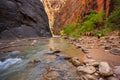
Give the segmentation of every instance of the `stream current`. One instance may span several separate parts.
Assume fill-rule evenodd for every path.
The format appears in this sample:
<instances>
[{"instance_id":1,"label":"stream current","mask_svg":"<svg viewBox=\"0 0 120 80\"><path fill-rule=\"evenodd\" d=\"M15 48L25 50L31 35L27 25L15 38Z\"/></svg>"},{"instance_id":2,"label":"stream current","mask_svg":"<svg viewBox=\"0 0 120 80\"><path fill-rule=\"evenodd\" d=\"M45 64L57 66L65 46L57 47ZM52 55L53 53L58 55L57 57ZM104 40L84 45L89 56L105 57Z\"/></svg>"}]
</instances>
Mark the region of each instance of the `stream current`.
<instances>
[{"instance_id":1,"label":"stream current","mask_svg":"<svg viewBox=\"0 0 120 80\"><path fill-rule=\"evenodd\" d=\"M48 53L50 50L50 48L55 49L59 49L63 52L57 54L72 56L70 57L79 57L80 60L82 60L86 57L85 56L79 49L76 49L73 45L72 46L68 40L66 40L56 37L52 38L42 38L34 39L33 41L34 45L26 48L25 49L23 45L21 50L20 48L18 51L18 48L14 47L14 51L15 49L16 51L9 52L1 56L3 57L0 57L5 59L1 59L0 64L0 80L48 80L46 79L45 79L45 75L48 75L53 77L51 78L55 78L52 80L77 80L78 76L79 77L77 73L76 74L76 70L72 64L67 61L63 58L61 57L57 57L54 55L49 55L45 53ZM37 63L35 64L29 64L29 61L34 60L32 59L37 59L41 61ZM48 68L51 68L55 70L55 71L51 73L47 72ZM30 44L32 44L31 42ZM53 76L51 75L55 75Z\"/></svg>"}]
</instances>

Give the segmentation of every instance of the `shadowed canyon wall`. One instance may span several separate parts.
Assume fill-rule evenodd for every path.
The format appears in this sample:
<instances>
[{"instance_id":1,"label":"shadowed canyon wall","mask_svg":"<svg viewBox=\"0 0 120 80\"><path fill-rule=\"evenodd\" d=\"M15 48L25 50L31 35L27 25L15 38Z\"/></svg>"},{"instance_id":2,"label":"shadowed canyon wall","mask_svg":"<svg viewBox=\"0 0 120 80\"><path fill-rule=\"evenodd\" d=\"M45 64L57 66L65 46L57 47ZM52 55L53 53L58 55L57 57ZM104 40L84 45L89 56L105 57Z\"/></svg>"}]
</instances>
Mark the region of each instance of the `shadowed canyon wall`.
<instances>
[{"instance_id":1,"label":"shadowed canyon wall","mask_svg":"<svg viewBox=\"0 0 120 80\"><path fill-rule=\"evenodd\" d=\"M48 18L43 6L42 2L39 1L41 0L1 0L0 3L0 38L18 38L35 37L40 37L38 36L46 37L50 37L51 35L50 28L49 30Z\"/></svg>"},{"instance_id":2,"label":"shadowed canyon wall","mask_svg":"<svg viewBox=\"0 0 120 80\"><path fill-rule=\"evenodd\" d=\"M64 26L68 24L72 23L76 21L76 19L80 18L83 19L85 15L90 13L91 10L95 10L97 12L105 10L106 12L106 16L108 16L111 10L111 0L66 0L64 5L61 5L64 7L60 7L59 12L58 10L54 16L54 20L51 22L55 25L53 25L53 30L54 34L59 34L59 33ZM47 8L49 4L46 2L51 0L44 0L44 3L46 3L45 8L46 6ZM52 3L57 2L55 1L60 1L58 0L53 0ZM47 9L47 13L50 14L50 11L52 11L48 8L50 10L48 11ZM47 15L50 16L49 18L51 19L51 16L52 15Z\"/></svg>"}]
</instances>

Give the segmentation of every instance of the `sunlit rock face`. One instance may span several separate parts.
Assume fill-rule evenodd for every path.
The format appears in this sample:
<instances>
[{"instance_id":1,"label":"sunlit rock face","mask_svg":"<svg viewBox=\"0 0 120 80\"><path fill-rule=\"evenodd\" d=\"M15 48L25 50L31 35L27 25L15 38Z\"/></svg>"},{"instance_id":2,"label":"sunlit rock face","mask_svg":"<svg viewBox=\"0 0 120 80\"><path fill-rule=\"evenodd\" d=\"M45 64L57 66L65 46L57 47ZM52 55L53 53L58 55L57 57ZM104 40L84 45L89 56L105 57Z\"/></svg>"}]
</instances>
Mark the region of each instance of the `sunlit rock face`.
<instances>
[{"instance_id":1,"label":"sunlit rock face","mask_svg":"<svg viewBox=\"0 0 120 80\"><path fill-rule=\"evenodd\" d=\"M35 37L40 37L38 36L46 37L50 37L51 35L50 28L49 30L48 18L43 6L42 2L39 0L1 0L0 3L0 38L18 38Z\"/></svg>"},{"instance_id":2,"label":"sunlit rock face","mask_svg":"<svg viewBox=\"0 0 120 80\"><path fill-rule=\"evenodd\" d=\"M48 16L49 20L49 24L51 29L53 28L53 26L55 19L55 15L59 13L60 10L64 5L66 1L67 0L42 0L42 2L44 6Z\"/></svg>"},{"instance_id":3,"label":"sunlit rock face","mask_svg":"<svg viewBox=\"0 0 120 80\"><path fill-rule=\"evenodd\" d=\"M111 6L111 0L66 0L66 2L64 6L64 8L63 6L57 14L56 12L55 19L53 29L54 34L59 34L61 29L67 24L69 24L76 21L76 19L80 18L83 19L85 15L90 13L91 10L95 10L97 12L105 10L106 12L106 16L108 16L110 12Z\"/></svg>"}]
</instances>

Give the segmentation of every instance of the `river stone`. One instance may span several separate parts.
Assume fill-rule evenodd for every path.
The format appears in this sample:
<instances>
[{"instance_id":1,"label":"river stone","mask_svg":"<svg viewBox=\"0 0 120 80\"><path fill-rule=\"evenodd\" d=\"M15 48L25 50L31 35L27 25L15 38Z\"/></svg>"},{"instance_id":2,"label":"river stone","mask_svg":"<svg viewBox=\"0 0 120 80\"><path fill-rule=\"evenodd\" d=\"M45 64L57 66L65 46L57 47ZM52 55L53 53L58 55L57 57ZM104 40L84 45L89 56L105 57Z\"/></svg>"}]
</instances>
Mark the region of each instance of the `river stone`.
<instances>
[{"instance_id":1,"label":"river stone","mask_svg":"<svg viewBox=\"0 0 120 80\"><path fill-rule=\"evenodd\" d=\"M32 59L34 60L31 60L28 62L34 64L40 62L40 60L36 59Z\"/></svg>"},{"instance_id":2,"label":"river stone","mask_svg":"<svg viewBox=\"0 0 120 80\"><path fill-rule=\"evenodd\" d=\"M80 66L81 64L81 63L77 57L73 57L71 60L72 64L75 66Z\"/></svg>"},{"instance_id":3,"label":"river stone","mask_svg":"<svg viewBox=\"0 0 120 80\"><path fill-rule=\"evenodd\" d=\"M54 49L53 54L56 53L60 53L62 51L58 49L56 50L55 51Z\"/></svg>"},{"instance_id":4,"label":"river stone","mask_svg":"<svg viewBox=\"0 0 120 80\"><path fill-rule=\"evenodd\" d=\"M69 36L69 40L74 41L78 40L76 39L78 38L70 37Z\"/></svg>"},{"instance_id":5,"label":"river stone","mask_svg":"<svg viewBox=\"0 0 120 80\"><path fill-rule=\"evenodd\" d=\"M113 77L108 77L107 80L120 80L118 78L111 76Z\"/></svg>"},{"instance_id":6,"label":"river stone","mask_svg":"<svg viewBox=\"0 0 120 80\"><path fill-rule=\"evenodd\" d=\"M75 44L76 48L81 48L81 45L78 43Z\"/></svg>"},{"instance_id":7,"label":"river stone","mask_svg":"<svg viewBox=\"0 0 120 80\"><path fill-rule=\"evenodd\" d=\"M87 48L83 47L81 47L82 51L87 54L88 52Z\"/></svg>"},{"instance_id":8,"label":"river stone","mask_svg":"<svg viewBox=\"0 0 120 80\"><path fill-rule=\"evenodd\" d=\"M83 61L85 64L89 63L96 62L96 60L92 59L87 59Z\"/></svg>"},{"instance_id":9,"label":"river stone","mask_svg":"<svg viewBox=\"0 0 120 80\"><path fill-rule=\"evenodd\" d=\"M47 71L49 72L45 72L47 73L45 74L41 76L40 75L40 80L58 80L59 77L60 79L60 74L56 71Z\"/></svg>"},{"instance_id":10,"label":"river stone","mask_svg":"<svg viewBox=\"0 0 120 80\"><path fill-rule=\"evenodd\" d=\"M54 61L54 60L58 57L54 55L50 55L46 57L46 62L49 63Z\"/></svg>"},{"instance_id":11,"label":"river stone","mask_svg":"<svg viewBox=\"0 0 120 80\"><path fill-rule=\"evenodd\" d=\"M60 76L58 72L57 71L54 71L50 72L46 75L52 79L54 79Z\"/></svg>"},{"instance_id":12,"label":"river stone","mask_svg":"<svg viewBox=\"0 0 120 80\"><path fill-rule=\"evenodd\" d=\"M120 66L115 66L114 73L118 75L120 75Z\"/></svg>"},{"instance_id":13,"label":"river stone","mask_svg":"<svg viewBox=\"0 0 120 80\"><path fill-rule=\"evenodd\" d=\"M91 66L80 66L78 67L77 68L78 73L79 72L83 72L89 74L91 74L95 72L96 71L95 67Z\"/></svg>"},{"instance_id":14,"label":"river stone","mask_svg":"<svg viewBox=\"0 0 120 80\"><path fill-rule=\"evenodd\" d=\"M103 76L108 76L113 75L113 71L109 64L106 62L100 62L99 67L99 73Z\"/></svg>"},{"instance_id":15,"label":"river stone","mask_svg":"<svg viewBox=\"0 0 120 80\"><path fill-rule=\"evenodd\" d=\"M61 37L64 39L68 39L69 37L70 36L65 36L65 35Z\"/></svg>"},{"instance_id":16,"label":"river stone","mask_svg":"<svg viewBox=\"0 0 120 80\"><path fill-rule=\"evenodd\" d=\"M9 52L11 56L14 56L19 54L21 52L19 51L11 51L13 52Z\"/></svg>"},{"instance_id":17,"label":"river stone","mask_svg":"<svg viewBox=\"0 0 120 80\"><path fill-rule=\"evenodd\" d=\"M80 80L98 80L95 76L87 74L86 75L82 75L80 76Z\"/></svg>"},{"instance_id":18,"label":"river stone","mask_svg":"<svg viewBox=\"0 0 120 80\"><path fill-rule=\"evenodd\" d=\"M92 59L88 59L83 61L86 65L94 66L95 67L99 66L99 62L95 61L97 60Z\"/></svg>"},{"instance_id":19,"label":"river stone","mask_svg":"<svg viewBox=\"0 0 120 80\"><path fill-rule=\"evenodd\" d=\"M63 54L56 54L56 56L62 58L66 60L70 60L72 58L70 56Z\"/></svg>"},{"instance_id":20,"label":"river stone","mask_svg":"<svg viewBox=\"0 0 120 80\"><path fill-rule=\"evenodd\" d=\"M111 45L108 44L104 46L105 51L106 50L110 50L111 49Z\"/></svg>"},{"instance_id":21,"label":"river stone","mask_svg":"<svg viewBox=\"0 0 120 80\"><path fill-rule=\"evenodd\" d=\"M105 80L107 79L101 78L98 79L101 80Z\"/></svg>"},{"instance_id":22,"label":"river stone","mask_svg":"<svg viewBox=\"0 0 120 80\"><path fill-rule=\"evenodd\" d=\"M94 62L86 64L87 65L94 66L95 67L99 66L99 62Z\"/></svg>"},{"instance_id":23,"label":"river stone","mask_svg":"<svg viewBox=\"0 0 120 80\"><path fill-rule=\"evenodd\" d=\"M118 55L120 55L120 48L112 48L110 51L110 53Z\"/></svg>"},{"instance_id":24,"label":"river stone","mask_svg":"<svg viewBox=\"0 0 120 80\"><path fill-rule=\"evenodd\" d=\"M98 80L96 76L91 75L87 74L88 75L84 75L89 79L87 80Z\"/></svg>"}]
</instances>

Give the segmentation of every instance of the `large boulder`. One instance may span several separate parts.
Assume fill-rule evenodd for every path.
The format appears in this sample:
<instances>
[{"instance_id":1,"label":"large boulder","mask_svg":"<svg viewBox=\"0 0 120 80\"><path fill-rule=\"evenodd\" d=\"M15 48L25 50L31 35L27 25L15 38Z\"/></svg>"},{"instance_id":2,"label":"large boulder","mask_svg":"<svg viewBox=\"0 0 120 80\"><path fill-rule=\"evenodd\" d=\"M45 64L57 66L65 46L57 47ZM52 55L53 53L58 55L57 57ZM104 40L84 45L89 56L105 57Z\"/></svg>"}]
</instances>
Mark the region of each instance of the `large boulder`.
<instances>
[{"instance_id":1,"label":"large boulder","mask_svg":"<svg viewBox=\"0 0 120 80\"><path fill-rule=\"evenodd\" d=\"M110 53L117 55L120 55L120 48L112 48L110 51Z\"/></svg>"},{"instance_id":2,"label":"large boulder","mask_svg":"<svg viewBox=\"0 0 120 80\"><path fill-rule=\"evenodd\" d=\"M99 67L99 73L103 76L108 76L113 75L113 71L109 64L106 62L100 62Z\"/></svg>"},{"instance_id":3,"label":"large boulder","mask_svg":"<svg viewBox=\"0 0 120 80\"><path fill-rule=\"evenodd\" d=\"M17 38L34 37L42 36L45 37L50 37L51 35L50 28L49 30L48 18L43 6L43 5L40 0L1 0L0 3L0 37L3 38Z\"/></svg>"}]
</instances>

